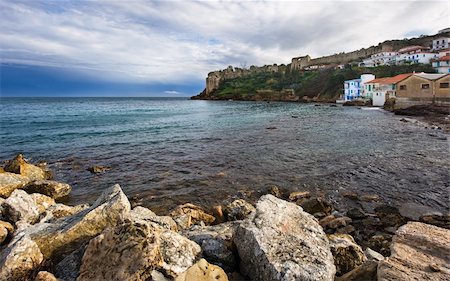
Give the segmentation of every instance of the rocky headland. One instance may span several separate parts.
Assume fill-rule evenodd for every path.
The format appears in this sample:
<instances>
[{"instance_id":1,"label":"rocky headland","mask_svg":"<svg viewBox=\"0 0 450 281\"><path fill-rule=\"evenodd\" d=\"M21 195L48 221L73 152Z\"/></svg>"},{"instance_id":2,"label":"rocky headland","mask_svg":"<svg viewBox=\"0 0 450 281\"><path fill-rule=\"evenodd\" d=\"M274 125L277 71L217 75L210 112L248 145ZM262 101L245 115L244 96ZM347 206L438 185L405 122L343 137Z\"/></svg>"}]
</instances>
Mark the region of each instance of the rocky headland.
<instances>
[{"instance_id":1,"label":"rocky headland","mask_svg":"<svg viewBox=\"0 0 450 281\"><path fill-rule=\"evenodd\" d=\"M333 205L322 197L312 197L309 192L301 190L284 195L276 186L272 188L255 203L239 199L222 206L212 206L210 211L189 203L176 207L163 217L142 206L132 206L119 185L112 186L104 191L92 205L69 206L61 203L71 190L70 185L51 180L52 174L44 164L35 165L27 162L20 154L0 169L0 280L153 280L157 281L248 280L272 281L283 280L450 280L450 214L430 213L415 217L390 205L378 204L378 196L374 194L361 196L353 193L343 194L349 200L366 202L373 205L373 212L369 213L359 208L354 208L336 210Z\"/></svg>"}]
</instances>

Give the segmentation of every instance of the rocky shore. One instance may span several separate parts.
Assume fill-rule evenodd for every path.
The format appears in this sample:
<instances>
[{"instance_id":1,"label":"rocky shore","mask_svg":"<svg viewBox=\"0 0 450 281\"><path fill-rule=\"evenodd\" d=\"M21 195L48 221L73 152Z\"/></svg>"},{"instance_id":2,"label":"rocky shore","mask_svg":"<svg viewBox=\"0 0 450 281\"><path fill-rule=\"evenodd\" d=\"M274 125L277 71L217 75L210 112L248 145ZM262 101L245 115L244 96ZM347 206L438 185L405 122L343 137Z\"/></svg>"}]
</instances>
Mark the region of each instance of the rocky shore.
<instances>
[{"instance_id":1,"label":"rocky shore","mask_svg":"<svg viewBox=\"0 0 450 281\"><path fill-rule=\"evenodd\" d=\"M70 185L51 180L52 174L44 164L34 165L27 162L20 154L0 169L0 280L79 280L153 280L157 281L250 280L270 281L281 280L450 280L450 214L426 213L418 217L411 217L393 206L378 204L376 194L361 196L349 192L343 195L350 200L373 204L373 212L368 213L356 207L338 211L322 197L312 197L309 192L301 190L284 195L274 186L254 204L240 198L222 206L211 206L210 212L192 204L179 205L166 216L157 215L149 209L139 206L133 208L119 185L110 186L92 205L70 206L60 203L71 191Z\"/></svg>"}]
</instances>

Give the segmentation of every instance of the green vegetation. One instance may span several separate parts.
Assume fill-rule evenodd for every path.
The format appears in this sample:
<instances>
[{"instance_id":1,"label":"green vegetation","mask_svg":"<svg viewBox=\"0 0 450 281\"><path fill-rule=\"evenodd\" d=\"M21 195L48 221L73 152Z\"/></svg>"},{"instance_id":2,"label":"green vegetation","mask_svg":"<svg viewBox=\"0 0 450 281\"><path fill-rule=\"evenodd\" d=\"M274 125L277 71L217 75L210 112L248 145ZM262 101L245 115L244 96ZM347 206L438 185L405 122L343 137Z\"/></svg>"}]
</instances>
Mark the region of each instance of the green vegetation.
<instances>
[{"instance_id":1,"label":"green vegetation","mask_svg":"<svg viewBox=\"0 0 450 281\"><path fill-rule=\"evenodd\" d=\"M270 90L278 92L284 89L293 89L296 95L301 98L306 97L312 98L317 97L322 100L333 100L338 98L342 91L344 81L357 78L362 74L367 73L372 73L378 78L394 76L402 73L423 72L433 73L434 69L430 66L417 64L418 65L387 66L382 66L370 68L347 65L344 69L338 69L330 68L312 71L291 71L288 67L283 65L278 68L278 72L273 72L266 70L255 70L242 77L226 80L221 83L218 89L214 94L215 97L221 99L247 99L256 94L257 90Z\"/></svg>"}]
</instances>

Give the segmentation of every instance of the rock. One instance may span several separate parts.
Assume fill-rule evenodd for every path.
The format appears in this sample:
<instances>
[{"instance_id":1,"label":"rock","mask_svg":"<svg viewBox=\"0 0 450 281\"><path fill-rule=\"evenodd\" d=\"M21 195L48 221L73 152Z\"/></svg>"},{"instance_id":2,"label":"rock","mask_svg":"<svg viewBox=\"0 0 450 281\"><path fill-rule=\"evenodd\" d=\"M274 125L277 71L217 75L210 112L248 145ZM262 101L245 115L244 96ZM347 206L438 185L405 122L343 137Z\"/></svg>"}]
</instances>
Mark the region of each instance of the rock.
<instances>
[{"instance_id":1,"label":"rock","mask_svg":"<svg viewBox=\"0 0 450 281\"><path fill-rule=\"evenodd\" d=\"M330 215L332 216L328 216L320 220L320 225L325 229L327 228L332 229L336 229L341 227L345 227L348 224L352 222L352 221L350 218L346 217L342 217L334 218L334 216Z\"/></svg>"},{"instance_id":2,"label":"rock","mask_svg":"<svg viewBox=\"0 0 450 281\"><path fill-rule=\"evenodd\" d=\"M150 209L139 206L136 206L131 212L131 217L134 218L148 221L153 222L159 225L164 228L177 232L178 228L176 222L169 216L158 216L152 211Z\"/></svg>"},{"instance_id":3,"label":"rock","mask_svg":"<svg viewBox=\"0 0 450 281\"><path fill-rule=\"evenodd\" d=\"M199 257L201 253L201 247L196 243L177 233L170 231L165 231L160 234L161 243L160 250L164 261L162 267L167 275L175 277L187 270L191 266L192 266Z\"/></svg>"},{"instance_id":4,"label":"rock","mask_svg":"<svg viewBox=\"0 0 450 281\"><path fill-rule=\"evenodd\" d=\"M24 222L33 223L38 219L39 215L39 209L32 197L24 191L19 189L12 192L10 197L7 198L2 205L5 218L9 221L13 223L23 220Z\"/></svg>"},{"instance_id":5,"label":"rock","mask_svg":"<svg viewBox=\"0 0 450 281\"><path fill-rule=\"evenodd\" d=\"M153 225L145 222L131 221L112 228L107 228L103 233L92 239L89 243L83 256L79 275L76 281L93 280L147 280L151 275L152 270L160 266L163 262L159 246L159 229Z\"/></svg>"},{"instance_id":6,"label":"rock","mask_svg":"<svg viewBox=\"0 0 450 281\"><path fill-rule=\"evenodd\" d=\"M7 229L8 232L12 234L14 232L14 228L13 225L8 222L2 221L0 219L0 226L1 226Z\"/></svg>"},{"instance_id":7,"label":"rock","mask_svg":"<svg viewBox=\"0 0 450 281\"><path fill-rule=\"evenodd\" d=\"M348 191L344 191L346 192L342 192L341 195L346 198L348 198L355 201L358 200L359 197L357 193L356 192Z\"/></svg>"},{"instance_id":8,"label":"rock","mask_svg":"<svg viewBox=\"0 0 450 281\"><path fill-rule=\"evenodd\" d=\"M333 215L329 215L319 220L319 224L325 229L330 222L336 219L337 218Z\"/></svg>"},{"instance_id":9,"label":"rock","mask_svg":"<svg viewBox=\"0 0 450 281\"><path fill-rule=\"evenodd\" d=\"M270 194L274 196L280 198L281 196L281 192L279 188L280 187L275 186L271 186L270 188L269 186L269 194Z\"/></svg>"},{"instance_id":10,"label":"rock","mask_svg":"<svg viewBox=\"0 0 450 281\"><path fill-rule=\"evenodd\" d=\"M44 170L34 165L30 164L24 159L22 154L18 154L14 159L9 161L4 168L5 171L17 174L19 174L28 178L32 181L35 180L41 180L45 179L46 174Z\"/></svg>"},{"instance_id":11,"label":"rock","mask_svg":"<svg viewBox=\"0 0 450 281\"><path fill-rule=\"evenodd\" d=\"M166 278L162 273L156 270L153 270L151 273L151 279L149 280L154 281L171 281L171 279Z\"/></svg>"},{"instance_id":12,"label":"rock","mask_svg":"<svg viewBox=\"0 0 450 281\"><path fill-rule=\"evenodd\" d=\"M236 247L233 241L234 233L238 222L228 222L217 225L201 227L199 226L194 226L190 229L183 232L182 234L200 245L202 249L202 255L209 261L219 266L228 272L235 270L237 266L237 258Z\"/></svg>"},{"instance_id":13,"label":"rock","mask_svg":"<svg viewBox=\"0 0 450 281\"><path fill-rule=\"evenodd\" d=\"M36 193L34 193L30 195L32 199L35 203L38 208L39 215L43 213L50 207L56 204L56 202L50 197L42 194Z\"/></svg>"},{"instance_id":14,"label":"rock","mask_svg":"<svg viewBox=\"0 0 450 281\"><path fill-rule=\"evenodd\" d=\"M54 199L59 199L64 197L68 195L71 191L71 186L68 184L50 180L37 180L39 181L34 181L28 184L23 189L29 193L40 193L50 197Z\"/></svg>"},{"instance_id":15,"label":"rock","mask_svg":"<svg viewBox=\"0 0 450 281\"><path fill-rule=\"evenodd\" d=\"M320 213L325 213L323 214L328 215L331 213L332 209L332 205L322 198L313 198L302 202L300 205L303 209L305 211L311 214Z\"/></svg>"},{"instance_id":16,"label":"rock","mask_svg":"<svg viewBox=\"0 0 450 281\"><path fill-rule=\"evenodd\" d=\"M8 231L4 226L0 226L0 244L2 244L6 239L8 235Z\"/></svg>"},{"instance_id":17,"label":"rock","mask_svg":"<svg viewBox=\"0 0 450 281\"><path fill-rule=\"evenodd\" d=\"M187 203L188 204L181 205L174 209L170 214L170 215L174 220L176 222L179 229L186 229L196 224L200 224L202 222L208 225L212 223L215 219L213 215L208 214L201 208L193 204Z\"/></svg>"},{"instance_id":18,"label":"rock","mask_svg":"<svg viewBox=\"0 0 450 281\"><path fill-rule=\"evenodd\" d=\"M214 206L212 211L215 218L215 223L222 223L226 221L226 218L223 212L223 209L221 205L216 205L218 206Z\"/></svg>"},{"instance_id":19,"label":"rock","mask_svg":"<svg viewBox=\"0 0 450 281\"><path fill-rule=\"evenodd\" d=\"M62 204L57 203L57 204L50 206L46 211L49 215L49 219L56 219L71 216L89 208L89 205L84 204L73 206L69 206Z\"/></svg>"},{"instance_id":20,"label":"rock","mask_svg":"<svg viewBox=\"0 0 450 281\"><path fill-rule=\"evenodd\" d=\"M250 216L255 210L254 206L242 199L237 199L231 203L226 206L225 210L225 214L228 220L231 221L238 220L242 220Z\"/></svg>"},{"instance_id":21,"label":"rock","mask_svg":"<svg viewBox=\"0 0 450 281\"><path fill-rule=\"evenodd\" d=\"M401 215L398 209L398 208L392 206L386 205L380 205L375 208L375 212L380 219L382 224L385 226L398 226L402 225L406 223L406 219Z\"/></svg>"},{"instance_id":22,"label":"rock","mask_svg":"<svg viewBox=\"0 0 450 281\"><path fill-rule=\"evenodd\" d=\"M6 280L11 281L18 280L27 280L32 272L38 268L43 260L43 256L35 242L31 240L29 236L24 233L17 234L9 244L9 245L0 252L0 280Z\"/></svg>"},{"instance_id":23,"label":"rock","mask_svg":"<svg viewBox=\"0 0 450 281\"><path fill-rule=\"evenodd\" d=\"M334 280L335 268L327 237L315 218L302 210L299 206L279 199L271 195L263 195L256 205L256 211L253 216L238 225L234 239L241 261L241 272L255 280L265 281L284 280Z\"/></svg>"},{"instance_id":24,"label":"rock","mask_svg":"<svg viewBox=\"0 0 450 281\"><path fill-rule=\"evenodd\" d=\"M107 166L101 166L96 165L89 167L87 170L92 173L96 174L103 173L111 169L111 167Z\"/></svg>"},{"instance_id":25,"label":"rock","mask_svg":"<svg viewBox=\"0 0 450 281\"><path fill-rule=\"evenodd\" d=\"M444 215L440 213L429 213L422 215L419 219L419 221L429 224L448 229L450 229L450 214Z\"/></svg>"},{"instance_id":26,"label":"rock","mask_svg":"<svg viewBox=\"0 0 450 281\"><path fill-rule=\"evenodd\" d=\"M46 271L40 271L37 275L35 279L35 281L57 281L56 277L51 273Z\"/></svg>"},{"instance_id":27,"label":"rock","mask_svg":"<svg viewBox=\"0 0 450 281\"><path fill-rule=\"evenodd\" d=\"M380 200L379 196L375 194L371 195L365 195L361 196L361 200L367 202L375 202L373 201L378 202Z\"/></svg>"},{"instance_id":28,"label":"rock","mask_svg":"<svg viewBox=\"0 0 450 281\"><path fill-rule=\"evenodd\" d=\"M352 270L366 261L367 259L363 251L360 246L356 244L352 236L345 234L333 234L327 236L330 242L330 246L334 259L334 263L336 267L336 275L340 276Z\"/></svg>"},{"instance_id":29,"label":"rock","mask_svg":"<svg viewBox=\"0 0 450 281\"><path fill-rule=\"evenodd\" d=\"M86 246L82 246L71 253L65 256L55 267L55 275L59 278L65 281L75 281L79 275L81 264L82 258L84 254Z\"/></svg>"},{"instance_id":30,"label":"rock","mask_svg":"<svg viewBox=\"0 0 450 281\"><path fill-rule=\"evenodd\" d=\"M290 201L294 201L294 202L298 200L306 198L310 198L310 192L306 191L298 191L290 193L289 198Z\"/></svg>"},{"instance_id":31,"label":"rock","mask_svg":"<svg viewBox=\"0 0 450 281\"><path fill-rule=\"evenodd\" d=\"M340 227L334 231L338 234L349 234L354 233L356 229L355 228L354 226L350 225L345 225L347 226Z\"/></svg>"},{"instance_id":32,"label":"rock","mask_svg":"<svg viewBox=\"0 0 450 281\"><path fill-rule=\"evenodd\" d=\"M368 244L369 247L381 253L386 256L390 254L389 246L390 246L392 238L392 235L387 234L385 233L381 233L383 234L378 234L374 235L369 239Z\"/></svg>"},{"instance_id":33,"label":"rock","mask_svg":"<svg viewBox=\"0 0 450 281\"><path fill-rule=\"evenodd\" d=\"M352 219L363 219L367 217L368 215L363 212L360 208L353 208L347 211L347 216L351 218Z\"/></svg>"},{"instance_id":34,"label":"rock","mask_svg":"<svg viewBox=\"0 0 450 281\"><path fill-rule=\"evenodd\" d=\"M185 272L176 278L175 281L228 281L228 278L224 271L218 266L209 263L204 259L202 259L192 266Z\"/></svg>"},{"instance_id":35,"label":"rock","mask_svg":"<svg viewBox=\"0 0 450 281\"><path fill-rule=\"evenodd\" d=\"M9 197L12 192L17 189L20 188L24 187L30 180L26 177L18 174L4 172L6 173L0 173L0 196L5 197Z\"/></svg>"},{"instance_id":36,"label":"rock","mask_svg":"<svg viewBox=\"0 0 450 281\"><path fill-rule=\"evenodd\" d=\"M374 251L369 248L367 248L364 252L367 258L367 260L361 265L357 267L351 271L341 276L336 278L335 281L377 281L377 270L378 262L384 259L382 255Z\"/></svg>"},{"instance_id":37,"label":"rock","mask_svg":"<svg viewBox=\"0 0 450 281\"><path fill-rule=\"evenodd\" d=\"M105 190L102 194L91 207L72 216L62 218L51 223L41 223L28 229L31 237L38 245L46 259L50 258L55 253L60 254L63 252L70 252L93 237L99 234L107 227L112 227L123 221L124 219L129 217L131 207L127 198L118 184L117 184Z\"/></svg>"},{"instance_id":38,"label":"rock","mask_svg":"<svg viewBox=\"0 0 450 281\"><path fill-rule=\"evenodd\" d=\"M391 246L391 256L379 263L377 276L379 281L390 280L450 280L450 271L448 267L450 248L450 230L418 222L408 222L407 224L399 228L393 239Z\"/></svg>"}]
</instances>

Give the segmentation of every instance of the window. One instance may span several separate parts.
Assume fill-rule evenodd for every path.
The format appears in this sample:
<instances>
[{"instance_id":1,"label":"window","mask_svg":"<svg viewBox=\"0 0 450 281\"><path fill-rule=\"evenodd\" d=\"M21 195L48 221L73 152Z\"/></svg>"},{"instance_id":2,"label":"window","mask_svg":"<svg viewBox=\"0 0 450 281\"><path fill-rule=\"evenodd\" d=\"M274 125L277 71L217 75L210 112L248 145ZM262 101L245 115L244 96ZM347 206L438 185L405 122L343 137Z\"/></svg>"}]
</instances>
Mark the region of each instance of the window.
<instances>
[{"instance_id":1,"label":"window","mask_svg":"<svg viewBox=\"0 0 450 281\"><path fill-rule=\"evenodd\" d=\"M440 88L450 88L450 83L448 82L443 82L445 83L440 83Z\"/></svg>"},{"instance_id":2,"label":"window","mask_svg":"<svg viewBox=\"0 0 450 281\"><path fill-rule=\"evenodd\" d=\"M406 85L400 85L400 90L406 90L407 89Z\"/></svg>"},{"instance_id":3,"label":"window","mask_svg":"<svg viewBox=\"0 0 450 281\"><path fill-rule=\"evenodd\" d=\"M421 84L421 89L429 89L430 88L430 84Z\"/></svg>"}]
</instances>

